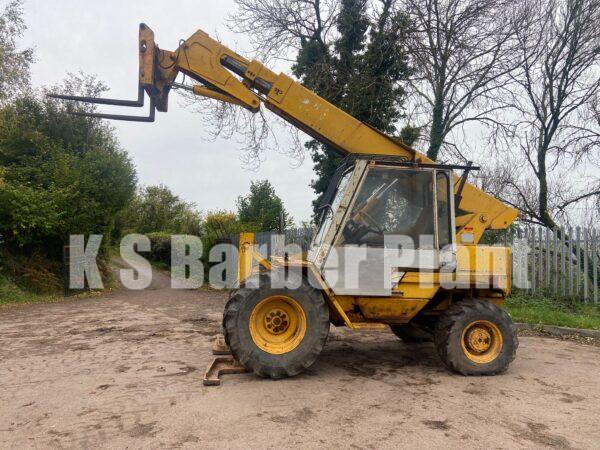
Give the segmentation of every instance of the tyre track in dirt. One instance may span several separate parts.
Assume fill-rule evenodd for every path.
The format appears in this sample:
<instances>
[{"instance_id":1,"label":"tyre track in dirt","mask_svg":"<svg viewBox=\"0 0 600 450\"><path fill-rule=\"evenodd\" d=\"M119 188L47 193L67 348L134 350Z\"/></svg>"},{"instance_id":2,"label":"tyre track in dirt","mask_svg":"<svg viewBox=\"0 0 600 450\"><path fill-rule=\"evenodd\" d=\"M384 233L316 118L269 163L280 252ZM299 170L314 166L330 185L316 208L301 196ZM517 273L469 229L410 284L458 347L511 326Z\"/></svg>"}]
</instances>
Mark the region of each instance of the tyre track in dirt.
<instances>
[{"instance_id":1,"label":"tyre track in dirt","mask_svg":"<svg viewBox=\"0 0 600 450\"><path fill-rule=\"evenodd\" d=\"M541 448L598 448L600 444L600 348L570 342L523 336L517 359L506 374L496 377L470 378L449 374L441 365L431 344L405 345L390 332L354 332L334 328L324 351L315 365L297 378L276 381L259 379L250 374L226 377L221 387L203 388L201 378L210 358L210 342L220 331L220 323L227 293L211 291L170 290L167 275L156 273L150 289L143 291L120 290L101 296L48 304L34 304L0 309L0 448L50 447L217 448L275 448L336 446L346 448L395 448L402 446L421 448Z\"/></svg>"}]
</instances>

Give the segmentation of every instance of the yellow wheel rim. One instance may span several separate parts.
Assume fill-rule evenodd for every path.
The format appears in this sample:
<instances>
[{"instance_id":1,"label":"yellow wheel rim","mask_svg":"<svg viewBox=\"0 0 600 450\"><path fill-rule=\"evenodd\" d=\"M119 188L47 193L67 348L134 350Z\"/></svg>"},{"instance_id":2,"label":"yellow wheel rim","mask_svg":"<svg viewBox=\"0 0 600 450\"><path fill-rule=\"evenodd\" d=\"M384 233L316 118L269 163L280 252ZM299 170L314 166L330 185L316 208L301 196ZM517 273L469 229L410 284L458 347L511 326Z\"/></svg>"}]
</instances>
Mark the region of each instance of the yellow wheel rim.
<instances>
[{"instance_id":1,"label":"yellow wheel rim","mask_svg":"<svg viewBox=\"0 0 600 450\"><path fill-rule=\"evenodd\" d=\"M298 302L290 297L284 296L271 296L264 299L255 306L250 317L249 327L251 336L255 344L262 350L271 354L284 354L292 351L300 344L306 334L307 322L304 311Z\"/></svg>"},{"instance_id":2,"label":"yellow wheel rim","mask_svg":"<svg viewBox=\"0 0 600 450\"><path fill-rule=\"evenodd\" d=\"M492 362L500 355L503 345L503 338L500 330L493 322L482 320L473 322L466 327L463 331L461 342L464 353L471 361L481 364L487 364Z\"/></svg>"}]
</instances>

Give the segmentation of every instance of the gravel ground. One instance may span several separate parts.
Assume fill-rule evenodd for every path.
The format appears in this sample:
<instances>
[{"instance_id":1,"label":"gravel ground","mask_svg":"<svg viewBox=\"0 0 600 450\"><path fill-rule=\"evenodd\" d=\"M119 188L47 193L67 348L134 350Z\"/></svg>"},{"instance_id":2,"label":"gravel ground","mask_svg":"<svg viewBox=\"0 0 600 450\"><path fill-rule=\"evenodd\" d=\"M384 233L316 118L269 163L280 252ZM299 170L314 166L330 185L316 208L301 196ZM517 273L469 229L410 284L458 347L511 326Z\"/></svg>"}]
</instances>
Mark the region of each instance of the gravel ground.
<instances>
[{"instance_id":1,"label":"gravel ground","mask_svg":"<svg viewBox=\"0 0 600 450\"><path fill-rule=\"evenodd\" d=\"M203 387L201 379L211 358L210 343L220 331L221 314L227 295L223 292L170 290L167 276L158 273L148 291L134 292L121 290L102 296L49 304L36 304L0 309L0 448L58 447L163 448L278 448L301 447L384 448L410 447L419 448L600 448L600 347L533 336L522 337L517 359L506 374L496 377L470 378L450 374L442 367L431 344L405 346L389 332L354 332L334 328L322 356L310 370L296 378L277 381L260 379L251 374L225 376L221 387Z\"/></svg>"}]
</instances>

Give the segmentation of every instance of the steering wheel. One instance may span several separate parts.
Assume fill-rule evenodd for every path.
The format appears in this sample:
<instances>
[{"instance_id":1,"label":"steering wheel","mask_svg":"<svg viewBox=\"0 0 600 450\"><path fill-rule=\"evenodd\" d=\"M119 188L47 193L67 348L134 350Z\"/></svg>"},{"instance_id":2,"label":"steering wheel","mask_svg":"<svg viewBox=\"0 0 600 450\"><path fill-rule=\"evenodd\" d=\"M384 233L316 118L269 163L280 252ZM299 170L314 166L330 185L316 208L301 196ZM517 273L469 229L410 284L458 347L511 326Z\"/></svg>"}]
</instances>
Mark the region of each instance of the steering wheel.
<instances>
[{"instance_id":1,"label":"steering wheel","mask_svg":"<svg viewBox=\"0 0 600 450\"><path fill-rule=\"evenodd\" d=\"M383 235L385 230L378 224L376 220L365 211L363 211L359 214L359 218L367 225L367 230L370 231Z\"/></svg>"}]
</instances>

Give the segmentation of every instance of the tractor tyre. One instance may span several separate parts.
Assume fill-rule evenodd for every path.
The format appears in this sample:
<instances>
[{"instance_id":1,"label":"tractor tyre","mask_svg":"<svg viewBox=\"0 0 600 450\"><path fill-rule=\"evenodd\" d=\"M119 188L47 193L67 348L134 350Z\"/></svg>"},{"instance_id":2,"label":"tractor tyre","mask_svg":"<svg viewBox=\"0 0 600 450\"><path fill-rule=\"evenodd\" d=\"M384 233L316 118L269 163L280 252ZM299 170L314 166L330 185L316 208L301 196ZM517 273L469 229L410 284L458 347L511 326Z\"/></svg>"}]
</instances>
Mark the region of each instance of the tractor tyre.
<instances>
[{"instance_id":1,"label":"tractor tyre","mask_svg":"<svg viewBox=\"0 0 600 450\"><path fill-rule=\"evenodd\" d=\"M489 301L483 300L470 300L453 304L441 315L435 327L434 340L438 353L444 364L451 370L466 376L473 375L494 375L504 372L515 358L517 349L519 344L515 325L507 312Z\"/></svg>"},{"instance_id":2,"label":"tractor tyre","mask_svg":"<svg viewBox=\"0 0 600 450\"><path fill-rule=\"evenodd\" d=\"M391 325L390 328L393 333L405 343L418 343L429 342L433 341L432 335L420 327L412 323L401 325Z\"/></svg>"},{"instance_id":3,"label":"tractor tyre","mask_svg":"<svg viewBox=\"0 0 600 450\"><path fill-rule=\"evenodd\" d=\"M248 369L263 377L277 379L294 376L311 366L321 352L328 337L330 324L328 306L321 292L304 282L299 289L271 288L270 278L269 274L260 274L258 287L246 284L233 292L225 308L223 320L223 328L225 340L235 358Z\"/></svg>"}]
</instances>

